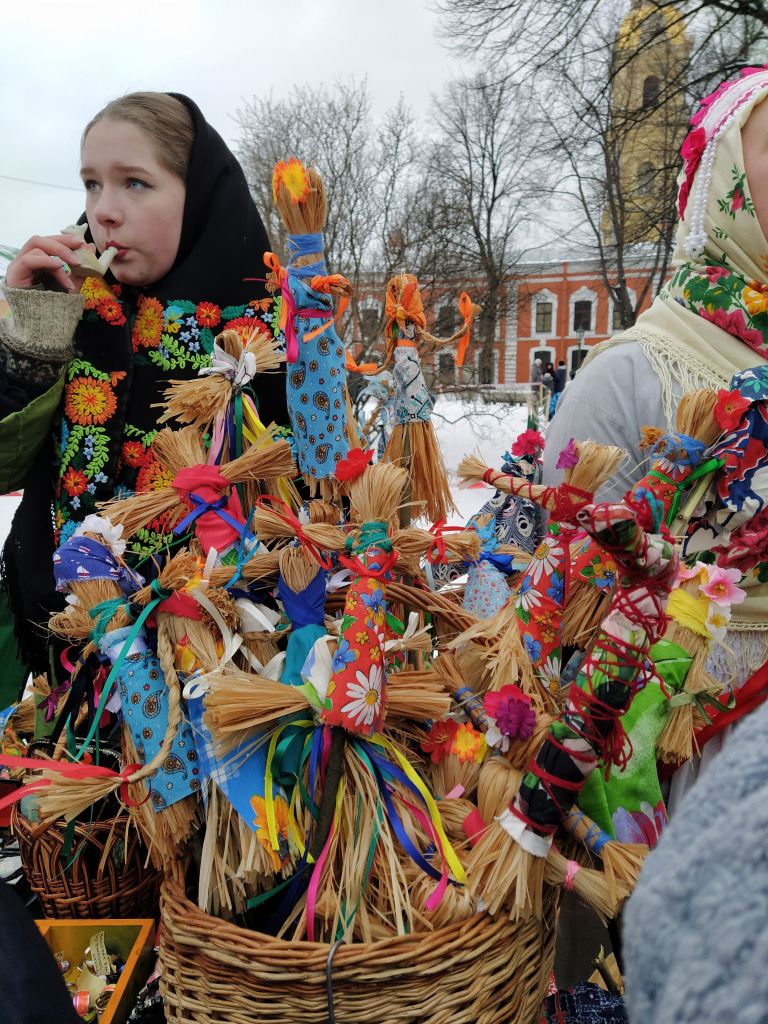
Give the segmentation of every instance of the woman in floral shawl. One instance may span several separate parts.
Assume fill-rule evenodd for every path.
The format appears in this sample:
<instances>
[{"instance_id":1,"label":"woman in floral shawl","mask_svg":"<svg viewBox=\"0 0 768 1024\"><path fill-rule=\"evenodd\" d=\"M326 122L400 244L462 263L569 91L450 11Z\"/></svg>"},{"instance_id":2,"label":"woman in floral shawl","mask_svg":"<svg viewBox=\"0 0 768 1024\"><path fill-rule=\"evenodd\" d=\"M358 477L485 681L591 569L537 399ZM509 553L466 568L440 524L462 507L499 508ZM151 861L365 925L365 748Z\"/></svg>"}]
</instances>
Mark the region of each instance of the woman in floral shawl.
<instances>
[{"instance_id":1,"label":"woman in floral shawl","mask_svg":"<svg viewBox=\"0 0 768 1024\"><path fill-rule=\"evenodd\" d=\"M215 335L230 327L246 338L254 329L271 333L275 317L263 283L263 253L271 247L238 162L192 101L176 94L136 93L112 102L87 125L82 142L85 241L100 254L111 246L117 251L106 275L86 276L77 250L84 242L72 232L30 239L9 267L3 288L14 318L0 327L0 456L2 490L24 487L24 497L3 554L3 577L25 665L43 672L48 660L44 628L55 600L52 567L52 552L100 502L119 494L165 486L166 480L152 449L160 401L168 380L192 377L209 364ZM275 380L255 395L263 422L287 423L283 384ZM130 547L134 559L151 554L161 540L162 523L155 523L135 537ZM4 667L13 660L6 607L0 608L0 644ZM10 696L5 684L0 698Z\"/></svg>"}]
</instances>

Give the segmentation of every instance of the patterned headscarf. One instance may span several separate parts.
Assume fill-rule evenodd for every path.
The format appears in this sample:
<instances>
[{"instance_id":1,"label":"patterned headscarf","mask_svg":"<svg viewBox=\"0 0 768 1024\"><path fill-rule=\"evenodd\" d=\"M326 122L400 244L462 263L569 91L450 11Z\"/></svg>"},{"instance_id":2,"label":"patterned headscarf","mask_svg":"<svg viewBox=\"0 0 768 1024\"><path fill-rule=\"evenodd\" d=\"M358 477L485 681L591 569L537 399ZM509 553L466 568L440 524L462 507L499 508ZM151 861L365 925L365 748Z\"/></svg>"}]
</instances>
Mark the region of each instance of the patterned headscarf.
<instances>
[{"instance_id":1,"label":"patterned headscarf","mask_svg":"<svg viewBox=\"0 0 768 1024\"><path fill-rule=\"evenodd\" d=\"M768 354L768 243L759 224L749 190L742 149L741 130L755 106L768 95L768 69L747 69L737 81L724 83L715 93L703 100L701 110L691 119L694 127L683 144L682 153L685 160L679 194L680 223L674 260L678 269L661 295L663 300L677 302L763 355Z\"/></svg>"}]
</instances>

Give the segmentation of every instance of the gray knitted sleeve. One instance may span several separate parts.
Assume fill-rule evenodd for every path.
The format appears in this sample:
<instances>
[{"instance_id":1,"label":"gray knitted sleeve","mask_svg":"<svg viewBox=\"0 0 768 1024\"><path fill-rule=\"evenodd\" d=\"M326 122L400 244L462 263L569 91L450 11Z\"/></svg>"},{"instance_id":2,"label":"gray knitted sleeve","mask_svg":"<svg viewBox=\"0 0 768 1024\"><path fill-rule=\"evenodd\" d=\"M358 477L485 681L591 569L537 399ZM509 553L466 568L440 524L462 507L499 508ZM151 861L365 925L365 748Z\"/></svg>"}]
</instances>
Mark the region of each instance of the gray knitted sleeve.
<instances>
[{"instance_id":1,"label":"gray knitted sleeve","mask_svg":"<svg viewBox=\"0 0 768 1024\"><path fill-rule=\"evenodd\" d=\"M56 381L74 354L72 341L75 329L84 309L85 296L34 288L12 288L3 283L2 289L12 314L12 319L0 319L0 357L7 373L21 380L47 386Z\"/></svg>"}]
</instances>

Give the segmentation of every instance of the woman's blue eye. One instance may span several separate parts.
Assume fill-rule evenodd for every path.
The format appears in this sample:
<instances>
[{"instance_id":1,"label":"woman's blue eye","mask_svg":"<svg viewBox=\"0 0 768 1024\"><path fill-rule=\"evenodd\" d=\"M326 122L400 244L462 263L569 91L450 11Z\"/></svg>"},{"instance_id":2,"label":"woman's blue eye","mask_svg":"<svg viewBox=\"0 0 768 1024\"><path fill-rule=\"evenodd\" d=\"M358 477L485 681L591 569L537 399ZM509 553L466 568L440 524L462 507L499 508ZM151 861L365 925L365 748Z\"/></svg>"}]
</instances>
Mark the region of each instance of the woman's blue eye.
<instances>
[{"instance_id":1,"label":"woman's blue eye","mask_svg":"<svg viewBox=\"0 0 768 1024\"><path fill-rule=\"evenodd\" d=\"M98 182L91 180L87 180L83 182L86 192L90 192L95 191L98 186Z\"/></svg>"},{"instance_id":2,"label":"woman's blue eye","mask_svg":"<svg viewBox=\"0 0 768 1024\"><path fill-rule=\"evenodd\" d=\"M149 187L146 182L139 179L131 178L127 180L128 182L129 189L137 191L142 190Z\"/></svg>"}]
</instances>

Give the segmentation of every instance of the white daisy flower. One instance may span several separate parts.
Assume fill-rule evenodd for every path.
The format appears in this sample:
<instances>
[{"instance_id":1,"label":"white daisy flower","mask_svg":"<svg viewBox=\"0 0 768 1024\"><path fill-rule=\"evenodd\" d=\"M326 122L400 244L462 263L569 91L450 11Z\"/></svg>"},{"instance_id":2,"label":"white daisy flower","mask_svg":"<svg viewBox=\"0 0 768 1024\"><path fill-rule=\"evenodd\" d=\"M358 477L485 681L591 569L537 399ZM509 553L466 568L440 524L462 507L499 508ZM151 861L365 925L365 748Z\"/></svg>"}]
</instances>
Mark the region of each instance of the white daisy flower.
<instances>
[{"instance_id":1,"label":"white daisy flower","mask_svg":"<svg viewBox=\"0 0 768 1024\"><path fill-rule=\"evenodd\" d=\"M562 549L556 538L547 535L541 542L537 548L529 565L527 574L535 586L544 574L549 575L557 568L562 558Z\"/></svg>"},{"instance_id":2,"label":"white daisy flower","mask_svg":"<svg viewBox=\"0 0 768 1024\"><path fill-rule=\"evenodd\" d=\"M367 678L362 671L358 670L356 674L357 683L350 683L346 694L352 699L342 707L342 713L353 719L356 726L364 725L369 726L375 721L380 709L382 686L382 665L372 665Z\"/></svg>"}]
</instances>

